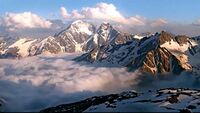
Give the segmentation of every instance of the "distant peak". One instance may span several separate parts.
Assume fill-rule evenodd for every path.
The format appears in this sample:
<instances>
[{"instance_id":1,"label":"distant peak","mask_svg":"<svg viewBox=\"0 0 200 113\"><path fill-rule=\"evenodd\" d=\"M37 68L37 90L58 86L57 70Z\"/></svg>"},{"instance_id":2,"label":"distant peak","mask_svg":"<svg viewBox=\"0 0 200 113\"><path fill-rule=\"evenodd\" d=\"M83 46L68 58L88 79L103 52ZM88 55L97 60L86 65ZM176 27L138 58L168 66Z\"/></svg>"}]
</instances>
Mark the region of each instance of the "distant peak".
<instances>
[{"instance_id":1,"label":"distant peak","mask_svg":"<svg viewBox=\"0 0 200 113\"><path fill-rule=\"evenodd\" d=\"M110 26L110 23L106 22L104 22L100 25L103 26Z\"/></svg>"},{"instance_id":2,"label":"distant peak","mask_svg":"<svg viewBox=\"0 0 200 113\"><path fill-rule=\"evenodd\" d=\"M164 31L161 31L160 35L171 35L173 34L169 32L162 30Z\"/></svg>"},{"instance_id":3,"label":"distant peak","mask_svg":"<svg viewBox=\"0 0 200 113\"><path fill-rule=\"evenodd\" d=\"M161 45L165 43L166 42L168 42L174 39L174 38L173 34L165 31L161 31L160 35L159 36L159 41Z\"/></svg>"},{"instance_id":4,"label":"distant peak","mask_svg":"<svg viewBox=\"0 0 200 113\"><path fill-rule=\"evenodd\" d=\"M107 22L103 22L100 26L100 29L102 29L106 30L110 28L112 28L111 24Z\"/></svg>"},{"instance_id":5,"label":"distant peak","mask_svg":"<svg viewBox=\"0 0 200 113\"><path fill-rule=\"evenodd\" d=\"M109 23L105 21L101 24L109 24Z\"/></svg>"},{"instance_id":6,"label":"distant peak","mask_svg":"<svg viewBox=\"0 0 200 113\"><path fill-rule=\"evenodd\" d=\"M77 21L73 21L72 24L72 25L75 24L82 23L86 23L84 21L80 20L75 20Z\"/></svg>"}]
</instances>

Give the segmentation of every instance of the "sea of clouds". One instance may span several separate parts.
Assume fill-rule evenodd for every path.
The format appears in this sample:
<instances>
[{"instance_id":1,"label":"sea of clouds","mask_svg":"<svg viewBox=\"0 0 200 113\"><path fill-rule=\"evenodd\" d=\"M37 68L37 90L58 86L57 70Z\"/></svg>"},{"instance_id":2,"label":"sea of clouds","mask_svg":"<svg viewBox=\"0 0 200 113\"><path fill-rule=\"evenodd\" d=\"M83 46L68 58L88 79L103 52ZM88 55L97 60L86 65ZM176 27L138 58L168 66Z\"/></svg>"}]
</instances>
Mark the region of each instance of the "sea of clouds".
<instances>
[{"instance_id":1,"label":"sea of clouds","mask_svg":"<svg viewBox=\"0 0 200 113\"><path fill-rule=\"evenodd\" d=\"M193 75L189 73L184 73L178 76L176 75L167 75L160 77L154 77L150 75L146 75L142 74L137 71L133 72L128 72L126 68L122 67L105 67L101 65L97 64L90 64L83 62L79 63L72 60L75 57L80 54L65 54L61 55L43 55L31 57L20 59L0 59L0 95L1 111L38 111L47 107L55 106L61 104L69 103L81 100L89 97L94 96L102 95L112 93L117 93L122 91L131 90L143 91L150 90L167 87L186 87L199 88L199 81L198 77Z\"/></svg>"},{"instance_id":2,"label":"sea of clouds","mask_svg":"<svg viewBox=\"0 0 200 113\"><path fill-rule=\"evenodd\" d=\"M6 111L36 111L49 106L57 105L63 103L67 103L72 102L92 96L97 95L101 95L106 93L117 92L123 90L127 90L131 83L132 83L131 79L134 78L135 74L134 72L126 72L126 68L111 67L113 68L103 67L98 67L98 65L94 65L82 63L78 63L71 60L75 55L64 54L66 55L52 56L39 56L31 57L20 59L1 59L0 68L0 97L4 103L2 109Z\"/></svg>"}]
</instances>

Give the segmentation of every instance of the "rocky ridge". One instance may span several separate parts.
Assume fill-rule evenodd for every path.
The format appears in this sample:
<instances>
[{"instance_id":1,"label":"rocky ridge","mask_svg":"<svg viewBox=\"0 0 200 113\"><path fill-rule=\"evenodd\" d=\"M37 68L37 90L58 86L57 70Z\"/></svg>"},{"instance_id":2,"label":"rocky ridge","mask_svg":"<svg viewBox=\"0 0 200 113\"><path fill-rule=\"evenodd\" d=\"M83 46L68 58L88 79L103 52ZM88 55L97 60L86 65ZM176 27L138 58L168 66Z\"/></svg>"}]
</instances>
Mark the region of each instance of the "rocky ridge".
<instances>
[{"instance_id":1,"label":"rocky ridge","mask_svg":"<svg viewBox=\"0 0 200 113\"><path fill-rule=\"evenodd\" d=\"M187 112L189 113L194 112L198 112L200 109L200 96L199 98L200 91L196 89L180 88L163 88L165 89L154 90L150 90L144 93L139 93L135 91L131 91L123 92L119 94L111 94L109 95L92 97L78 102L66 104L64 104L54 107L47 108L40 111L41 112L49 112L47 113L56 112L123 112L139 112L144 111L153 112L157 111L164 112Z\"/></svg>"}]
</instances>

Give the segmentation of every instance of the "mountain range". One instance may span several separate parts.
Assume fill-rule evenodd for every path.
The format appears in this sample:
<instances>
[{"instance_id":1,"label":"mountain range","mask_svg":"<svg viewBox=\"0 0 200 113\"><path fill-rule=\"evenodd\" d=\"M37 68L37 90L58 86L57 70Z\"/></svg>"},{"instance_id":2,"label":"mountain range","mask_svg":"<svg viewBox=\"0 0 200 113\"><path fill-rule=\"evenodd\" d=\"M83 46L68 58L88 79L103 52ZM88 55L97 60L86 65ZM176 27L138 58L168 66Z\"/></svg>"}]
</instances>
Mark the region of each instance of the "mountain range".
<instances>
[{"instance_id":1,"label":"mountain range","mask_svg":"<svg viewBox=\"0 0 200 113\"><path fill-rule=\"evenodd\" d=\"M65 53L82 52L82 55L74 59L75 61L79 62L84 61L92 63L103 63L107 65L120 66L127 67L128 71L140 70L142 72L154 74L163 74L171 72L175 74L179 74L183 71L187 71L192 72L199 74L199 70L200 68L198 60L200 51L199 47L200 37L190 37L183 35L176 35L163 31L159 33L151 34L153 33L144 33L140 35L134 35L120 32L114 28L111 24L104 22L97 28L92 24L81 20L77 20L70 24L67 28L60 32L46 38L42 39L32 39L22 38L11 44L6 44L5 40L0 41L0 58L20 58L42 54L54 54Z\"/></svg>"},{"instance_id":2,"label":"mountain range","mask_svg":"<svg viewBox=\"0 0 200 113\"><path fill-rule=\"evenodd\" d=\"M129 72L139 72L157 77L157 75L162 75L161 78L165 75L179 75L183 72L190 72L185 74L189 76L200 75L200 60L199 62L200 54L200 36L192 37L184 35L177 35L164 31L157 33L144 33L136 35L125 33L118 30L109 23L104 22L98 27L90 23L80 20L78 20L73 22L65 29L57 33L53 36L49 36L45 38L39 39L20 38L14 42L10 40L4 40L0 37L0 58L3 59L23 59L22 58L35 56L43 54L77 53L81 53L81 55L73 59L77 63L87 62L85 64L99 64L104 67L123 67ZM129 111L157 111L184 112L199 111L200 107L199 98L200 90L196 89L180 88L172 87L174 88L166 88L155 90L151 90L144 92L139 92L131 90L126 92L93 97L80 101L61 105L54 107L49 106L45 109L42 109L41 112L84 112L115 111L117 112L126 110ZM196 77L194 81L188 81L192 84L196 85L199 83ZM0 99L0 107L5 105L4 98ZM60 59L56 65L60 65L61 60ZM72 69L68 69L67 73ZM52 67L49 65L44 65L47 66ZM30 69L34 69L32 66ZM135 80L130 82L136 82ZM20 66L19 70L21 70ZM84 85L85 81L83 81Z\"/></svg>"}]
</instances>

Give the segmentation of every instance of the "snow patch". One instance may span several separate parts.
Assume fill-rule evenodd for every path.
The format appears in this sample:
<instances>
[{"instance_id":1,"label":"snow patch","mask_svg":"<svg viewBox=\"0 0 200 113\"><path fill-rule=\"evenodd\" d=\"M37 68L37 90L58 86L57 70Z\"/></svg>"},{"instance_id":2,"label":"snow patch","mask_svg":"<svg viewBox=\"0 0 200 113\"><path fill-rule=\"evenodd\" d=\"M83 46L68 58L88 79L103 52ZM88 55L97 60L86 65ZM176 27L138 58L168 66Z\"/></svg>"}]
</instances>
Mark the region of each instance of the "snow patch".
<instances>
[{"instance_id":1,"label":"snow patch","mask_svg":"<svg viewBox=\"0 0 200 113\"><path fill-rule=\"evenodd\" d=\"M82 44L76 43L75 46L75 52L81 52L82 50Z\"/></svg>"},{"instance_id":2,"label":"snow patch","mask_svg":"<svg viewBox=\"0 0 200 113\"><path fill-rule=\"evenodd\" d=\"M181 45L180 45L176 42L172 40L170 41L165 43L161 45L161 47L165 47L166 48L171 52L175 54L178 54L175 52L182 52L182 53L186 52L191 45L189 43ZM193 46L197 45L197 43L193 42L192 43Z\"/></svg>"},{"instance_id":3,"label":"snow patch","mask_svg":"<svg viewBox=\"0 0 200 113\"><path fill-rule=\"evenodd\" d=\"M97 36L99 35L95 34L93 40L95 43L96 44L98 44L98 37Z\"/></svg>"},{"instance_id":4,"label":"snow patch","mask_svg":"<svg viewBox=\"0 0 200 113\"><path fill-rule=\"evenodd\" d=\"M143 37L144 36L134 35L134 38L137 39L141 40Z\"/></svg>"}]
</instances>

